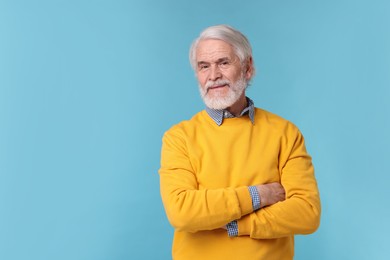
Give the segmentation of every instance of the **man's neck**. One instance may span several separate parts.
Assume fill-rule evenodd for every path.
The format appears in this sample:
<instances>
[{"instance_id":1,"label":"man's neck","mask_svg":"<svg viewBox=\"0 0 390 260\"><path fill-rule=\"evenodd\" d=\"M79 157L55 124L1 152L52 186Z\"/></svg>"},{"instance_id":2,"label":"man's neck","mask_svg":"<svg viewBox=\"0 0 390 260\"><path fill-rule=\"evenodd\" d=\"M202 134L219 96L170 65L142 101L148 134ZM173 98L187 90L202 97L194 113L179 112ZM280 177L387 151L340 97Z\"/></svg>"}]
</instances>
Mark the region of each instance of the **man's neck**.
<instances>
[{"instance_id":1,"label":"man's neck","mask_svg":"<svg viewBox=\"0 0 390 260\"><path fill-rule=\"evenodd\" d=\"M237 117L241 114L242 111L246 108L247 104L247 100L245 94L245 90L237 101L236 103L235 103L231 106L225 109L228 111L233 115Z\"/></svg>"}]
</instances>

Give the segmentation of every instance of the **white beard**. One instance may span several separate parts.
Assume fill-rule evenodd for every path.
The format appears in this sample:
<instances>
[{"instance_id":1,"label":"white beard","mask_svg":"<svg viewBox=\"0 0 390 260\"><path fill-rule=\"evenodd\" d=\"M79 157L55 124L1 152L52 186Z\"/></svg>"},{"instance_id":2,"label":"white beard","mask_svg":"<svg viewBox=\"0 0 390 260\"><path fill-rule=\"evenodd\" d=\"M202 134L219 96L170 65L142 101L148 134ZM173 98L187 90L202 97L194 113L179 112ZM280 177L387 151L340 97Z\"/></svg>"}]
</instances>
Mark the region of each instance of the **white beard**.
<instances>
[{"instance_id":1,"label":"white beard","mask_svg":"<svg viewBox=\"0 0 390 260\"><path fill-rule=\"evenodd\" d=\"M208 81L204 89L199 83L200 94L206 106L212 109L222 110L232 106L233 104L237 102L245 90L247 86L247 82L243 74L235 83L231 83L230 81L226 80ZM224 96L216 96L212 97L208 95L208 91L207 89L214 85L228 85L228 93Z\"/></svg>"}]
</instances>

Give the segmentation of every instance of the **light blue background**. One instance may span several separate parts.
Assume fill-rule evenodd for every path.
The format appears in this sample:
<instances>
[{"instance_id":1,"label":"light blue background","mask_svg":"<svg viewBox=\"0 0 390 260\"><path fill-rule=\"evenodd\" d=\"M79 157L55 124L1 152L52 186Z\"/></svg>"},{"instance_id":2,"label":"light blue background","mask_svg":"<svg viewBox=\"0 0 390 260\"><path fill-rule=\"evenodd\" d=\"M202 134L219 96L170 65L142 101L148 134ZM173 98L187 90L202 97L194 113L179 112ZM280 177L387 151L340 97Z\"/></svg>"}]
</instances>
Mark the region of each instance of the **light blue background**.
<instances>
[{"instance_id":1,"label":"light blue background","mask_svg":"<svg viewBox=\"0 0 390 260\"><path fill-rule=\"evenodd\" d=\"M236 1L232 0L216 1L205 0L193 1L118 1L36 1L0 0L0 259L79 259L88 260L111 259L170 259L172 229L167 221L159 195L158 169L162 134L172 125L190 117L203 108L195 79L187 58L189 45L202 29L210 25L225 23L232 25L247 35L253 46L257 75L248 94L257 105L293 121L305 135L308 149L314 160L323 206L321 227L313 236L296 236L296 259L388 259L390 224L389 186L390 138L390 2L385 0L356 0Z\"/></svg>"}]
</instances>

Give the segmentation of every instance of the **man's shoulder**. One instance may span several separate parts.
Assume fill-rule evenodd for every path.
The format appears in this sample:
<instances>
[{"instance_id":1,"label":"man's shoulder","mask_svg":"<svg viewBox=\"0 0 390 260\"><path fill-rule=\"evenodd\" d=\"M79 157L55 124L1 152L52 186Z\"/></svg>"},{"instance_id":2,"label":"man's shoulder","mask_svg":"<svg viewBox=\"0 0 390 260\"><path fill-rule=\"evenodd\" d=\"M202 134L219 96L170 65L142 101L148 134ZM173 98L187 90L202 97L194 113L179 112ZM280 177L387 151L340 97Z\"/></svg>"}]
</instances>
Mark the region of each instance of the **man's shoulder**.
<instances>
[{"instance_id":1,"label":"man's shoulder","mask_svg":"<svg viewBox=\"0 0 390 260\"><path fill-rule=\"evenodd\" d=\"M191 131L191 129L195 129L200 124L204 124L207 122L207 118L204 113L208 113L204 110L202 110L194 115L189 119L188 120L184 120L170 127L171 128L166 131L166 135L168 133L181 133Z\"/></svg>"},{"instance_id":2,"label":"man's shoulder","mask_svg":"<svg viewBox=\"0 0 390 260\"><path fill-rule=\"evenodd\" d=\"M277 129L284 130L289 129L295 131L299 129L295 126L295 124L279 115L276 114L261 108L256 107L255 110L255 124L258 124L262 126L268 126L274 128L272 129Z\"/></svg>"},{"instance_id":3,"label":"man's shoulder","mask_svg":"<svg viewBox=\"0 0 390 260\"><path fill-rule=\"evenodd\" d=\"M267 120L271 120L276 122L285 123L289 122L289 121L281 116L269 111L262 108L255 107L255 118L261 121Z\"/></svg>"}]
</instances>

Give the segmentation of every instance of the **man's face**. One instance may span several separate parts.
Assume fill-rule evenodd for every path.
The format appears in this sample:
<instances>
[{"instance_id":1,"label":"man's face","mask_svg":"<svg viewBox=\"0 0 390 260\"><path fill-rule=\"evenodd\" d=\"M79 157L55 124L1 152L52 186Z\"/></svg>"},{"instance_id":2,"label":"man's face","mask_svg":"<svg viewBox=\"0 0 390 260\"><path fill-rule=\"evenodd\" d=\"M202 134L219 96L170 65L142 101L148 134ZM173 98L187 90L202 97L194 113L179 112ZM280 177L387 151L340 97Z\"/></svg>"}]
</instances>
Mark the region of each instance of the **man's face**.
<instances>
[{"instance_id":1,"label":"man's face","mask_svg":"<svg viewBox=\"0 0 390 260\"><path fill-rule=\"evenodd\" d=\"M248 72L244 73L241 62L235 53L233 47L229 44L220 40L207 39L199 42L196 53L196 62L197 64L196 73L202 98L208 107L216 109L224 109L233 105L243 94L247 85L247 81L251 75Z\"/></svg>"}]
</instances>

